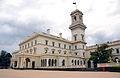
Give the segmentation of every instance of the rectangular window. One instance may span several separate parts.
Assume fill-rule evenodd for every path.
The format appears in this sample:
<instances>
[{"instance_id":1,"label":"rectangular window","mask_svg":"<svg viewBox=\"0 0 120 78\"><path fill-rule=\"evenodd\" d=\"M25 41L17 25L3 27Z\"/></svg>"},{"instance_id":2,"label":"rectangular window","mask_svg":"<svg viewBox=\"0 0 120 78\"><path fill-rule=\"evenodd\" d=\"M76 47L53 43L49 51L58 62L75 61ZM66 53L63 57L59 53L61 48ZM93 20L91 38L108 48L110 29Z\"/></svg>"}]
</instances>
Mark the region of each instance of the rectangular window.
<instances>
[{"instance_id":1,"label":"rectangular window","mask_svg":"<svg viewBox=\"0 0 120 78\"><path fill-rule=\"evenodd\" d=\"M66 44L64 44L64 49L66 49Z\"/></svg>"},{"instance_id":2,"label":"rectangular window","mask_svg":"<svg viewBox=\"0 0 120 78\"><path fill-rule=\"evenodd\" d=\"M28 46L29 48L29 44L28 42Z\"/></svg>"},{"instance_id":3,"label":"rectangular window","mask_svg":"<svg viewBox=\"0 0 120 78\"><path fill-rule=\"evenodd\" d=\"M34 48L34 54L36 54L36 49L38 48Z\"/></svg>"},{"instance_id":4,"label":"rectangular window","mask_svg":"<svg viewBox=\"0 0 120 78\"><path fill-rule=\"evenodd\" d=\"M37 40L35 40L35 46L37 44Z\"/></svg>"},{"instance_id":5,"label":"rectangular window","mask_svg":"<svg viewBox=\"0 0 120 78\"><path fill-rule=\"evenodd\" d=\"M77 49L77 45L75 45L75 49Z\"/></svg>"},{"instance_id":6,"label":"rectangular window","mask_svg":"<svg viewBox=\"0 0 120 78\"><path fill-rule=\"evenodd\" d=\"M77 40L77 36L74 36L74 40L76 41Z\"/></svg>"},{"instance_id":7,"label":"rectangular window","mask_svg":"<svg viewBox=\"0 0 120 78\"><path fill-rule=\"evenodd\" d=\"M27 47L27 45L25 45L25 50Z\"/></svg>"},{"instance_id":8,"label":"rectangular window","mask_svg":"<svg viewBox=\"0 0 120 78\"><path fill-rule=\"evenodd\" d=\"M47 51L49 50L45 50L45 53L49 52Z\"/></svg>"},{"instance_id":9,"label":"rectangular window","mask_svg":"<svg viewBox=\"0 0 120 78\"><path fill-rule=\"evenodd\" d=\"M52 42L52 46L55 46L55 42Z\"/></svg>"},{"instance_id":10,"label":"rectangular window","mask_svg":"<svg viewBox=\"0 0 120 78\"><path fill-rule=\"evenodd\" d=\"M48 40L45 40L45 44L48 45Z\"/></svg>"},{"instance_id":11,"label":"rectangular window","mask_svg":"<svg viewBox=\"0 0 120 78\"><path fill-rule=\"evenodd\" d=\"M33 46L33 42L31 42L31 46Z\"/></svg>"},{"instance_id":12,"label":"rectangular window","mask_svg":"<svg viewBox=\"0 0 120 78\"><path fill-rule=\"evenodd\" d=\"M53 49L52 54L54 54L54 50Z\"/></svg>"},{"instance_id":13,"label":"rectangular window","mask_svg":"<svg viewBox=\"0 0 120 78\"><path fill-rule=\"evenodd\" d=\"M85 52L83 52L83 57L85 57Z\"/></svg>"},{"instance_id":14,"label":"rectangular window","mask_svg":"<svg viewBox=\"0 0 120 78\"><path fill-rule=\"evenodd\" d=\"M58 43L60 49L61 46L61 45L62 44Z\"/></svg>"},{"instance_id":15,"label":"rectangular window","mask_svg":"<svg viewBox=\"0 0 120 78\"><path fill-rule=\"evenodd\" d=\"M71 46L69 46L69 49L71 49Z\"/></svg>"},{"instance_id":16,"label":"rectangular window","mask_svg":"<svg viewBox=\"0 0 120 78\"><path fill-rule=\"evenodd\" d=\"M116 49L116 52L119 53L119 49Z\"/></svg>"}]
</instances>

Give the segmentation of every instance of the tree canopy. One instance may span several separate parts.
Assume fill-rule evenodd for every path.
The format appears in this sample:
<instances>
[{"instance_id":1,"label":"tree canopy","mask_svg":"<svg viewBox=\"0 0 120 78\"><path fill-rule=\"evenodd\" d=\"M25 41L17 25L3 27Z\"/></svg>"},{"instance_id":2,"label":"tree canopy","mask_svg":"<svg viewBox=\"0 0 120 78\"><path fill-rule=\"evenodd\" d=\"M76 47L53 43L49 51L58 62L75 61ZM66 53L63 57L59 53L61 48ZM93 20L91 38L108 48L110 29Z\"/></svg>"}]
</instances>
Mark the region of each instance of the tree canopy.
<instances>
[{"instance_id":1,"label":"tree canopy","mask_svg":"<svg viewBox=\"0 0 120 78\"><path fill-rule=\"evenodd\" d=\"M9 53L3 50L0 52L0 66L10 66L10 62L12 55Z\"/></svg>"},{"instance_id":2,"label":"tree canopy","mask_svg":"<svg viewBox=\"0 0 120 78\"><path fill-rule=\"evenodd\" d=\"M94 60L92 61L96 64L97 63L107 63L109 60L110 55L111 57L112 51L114 49L110 48L109 47L107 44L104 44L99 47L98 45L97 51L96 49L94 52L91 52L91 56L89 60Z\"/></svg>"}]
</instances>

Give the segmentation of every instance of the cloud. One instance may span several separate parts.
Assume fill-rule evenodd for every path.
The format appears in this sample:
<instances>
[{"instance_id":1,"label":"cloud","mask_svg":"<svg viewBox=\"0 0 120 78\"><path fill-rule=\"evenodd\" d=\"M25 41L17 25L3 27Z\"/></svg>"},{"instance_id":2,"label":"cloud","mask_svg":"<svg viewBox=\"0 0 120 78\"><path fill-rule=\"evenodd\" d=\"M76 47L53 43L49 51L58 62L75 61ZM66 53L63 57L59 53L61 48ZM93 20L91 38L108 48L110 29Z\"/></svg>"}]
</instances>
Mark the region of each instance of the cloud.
<instances>
[{"instance_id":1,"label":"cloud","mask_svg":"<svg viewBox=\"0 0 120 78\"><path fill-rule=\"evenodd\" d=\"M0 50L4 49L10 52L14 51L14 50L18 49L18 44L22 41L26 39L28 35L33 35L33 32L46 32L46 31L49 27L51 30L51 34L55 35L59 36L57 35L61 32L63 33L63 37L69 40L71 40L71 32L68 28L71 23L71 19L70 14L74 9L75 11L75 7L72 3L75 1L73 0L58 0L60 1L52 0L0 0L0 45ZM86 32L86 40L88 44L86 45L91 45L120 39L119 35L120 31L120 22L119 24L120 18L120 9L119 11L120 5L120 1L118 0L98 0L76 0L77 4L77 8L83 12L84 14L83 18L84 22L84 23L87 27Z\"/></svg>"}]
</instances>

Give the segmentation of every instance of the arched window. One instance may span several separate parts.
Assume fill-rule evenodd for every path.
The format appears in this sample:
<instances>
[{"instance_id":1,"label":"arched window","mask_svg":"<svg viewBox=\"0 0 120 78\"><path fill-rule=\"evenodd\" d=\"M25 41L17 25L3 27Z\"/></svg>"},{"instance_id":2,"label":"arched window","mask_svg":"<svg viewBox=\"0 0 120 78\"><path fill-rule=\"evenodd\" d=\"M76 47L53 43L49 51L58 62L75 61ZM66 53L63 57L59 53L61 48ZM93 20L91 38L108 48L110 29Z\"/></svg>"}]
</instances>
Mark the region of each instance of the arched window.
<instances>
[{"instance_id":1,"label":"arched window","mask_svg":"<svg viewBox=\"0 0 120 78\"><path fill-rule=\"evenodd\" d=\"M72 65L74 65L74 60L70 61L72 62Z\"/></svg>"},{"instance_id":2,"label":"arched window","mask_svg":"<svg viewBox=\"0 0 120 78\"><path fill-rule=\"evenodd\" d=\"M43 62L41 58L41 68L43 66Z\"/></svg>"},{"instance_id":3,"label":"arched window","mask_svg":"<svg viewBox=\"0 0 120 78\"><path fill-rule=\"evenodd\" d=\"M73 63L73 59L71 62Z\"/></svg>"},{"instance_id":4,"label":"arched window","mask_svg":"<svg viewBox=\"0 0 120 78\"><path fill-rule=\"evenodd\" d=\"M77 62L79 66L79 59Z\"/></svg>"},{"instance_id":5,"label":"arched window","mask_svg":"<svg viewBox=\"0 0 120 78\"><path fill-rule=\"evenodd\" d=\"M63 58L62 65L63 66L65 66L65 60Z\"/></svg>"},{"instance_id":6,"label":"arched window","mask_svg":"<svg viewBox=\"0 0 120 78\"><path fill-rule=\"evenodd\" d=\"M57 66L57 60L55 58L55 66Z\"/></svg>"},{"instance_id":7,"label":"arched window","mask_svg":"<svg viewBox=\"0 0 120 78\"><path fill-rule=\"evenodd\" d=\"M81 60L81 64L82 66L82 62Z\"/></svg>"},{"instance_id":8,"label":"arched window","mask_svg":"<svg viewBox=\"0 0 120 78\"><path fill-rule=\"evenodd\" d=\"M51 59L49 59L48 64L49 62L49 66L51 66Z\"/></svg>"},{"instance_id":9,"label":"arched window","mask_svg":"<svg viewBox=\"0 0 120 78\"><path fill-rule=\"evenodd\" d=\"M47 66L47 59L45 59L45 66Z\"/></svg>"},{"instance_id":10,"label":"arched window","mask_svg":"<svg viewBox=\"0 0 120 78\"><path fill-rule=\"evenodd\" d=\"M77 19L75 15L74 18L75 22Z\"/></svg>"},{"instance_id":11,"label":"arched window","mask_svg":"<svg viewBox=\"0 0 120 78\"><path fill-rule=\"evenodd\" d=\"M75 61L75 66L76 64L76 59Z\"/></svg>"},{"instance_id":12,"label":"arched window","mask_svg":"<svg viewBox=\"0 0 120 78\"><path fill-rule=\"evenodd\" d=\"M74 36L74 41L78 40L77 39L77 36Z\"/></svg>"},{"instance_id":13,"label":"arched window","mask_svg":"<svg viewBox=\"0 0 120 78\"><path fill-rule=\"evenodd\" d=\"M52 59L52 66L54 66L54 59Z\"/></svg>"}]
</instances>

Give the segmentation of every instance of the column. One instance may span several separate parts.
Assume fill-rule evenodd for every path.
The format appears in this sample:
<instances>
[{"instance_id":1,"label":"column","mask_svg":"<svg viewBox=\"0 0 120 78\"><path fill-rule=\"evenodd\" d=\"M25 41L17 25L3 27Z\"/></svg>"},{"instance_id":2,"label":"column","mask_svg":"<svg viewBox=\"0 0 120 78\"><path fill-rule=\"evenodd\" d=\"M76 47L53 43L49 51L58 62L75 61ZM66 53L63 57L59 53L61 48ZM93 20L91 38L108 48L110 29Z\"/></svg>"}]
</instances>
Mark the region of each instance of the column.
<instances>
[{"instance_id":1,"label":"column","mask_svg":"<svg viewBox=\"0 0 120 78\"><path fill-rule=\"evenodd\" d=\"M47 68L49 64L48 60L49 60L47 57L46 62L47 62L46 64Z\"/></svg>"},{"instance_id":2,"label":"column","mask_svg":"<svg viewBox=\"0 0 120 78\"><path fill-rule=\"evenodd\" d=\"M93 61L94 60L90 60L91 68L94 68Z\"/></svg>"}]
</instances>

